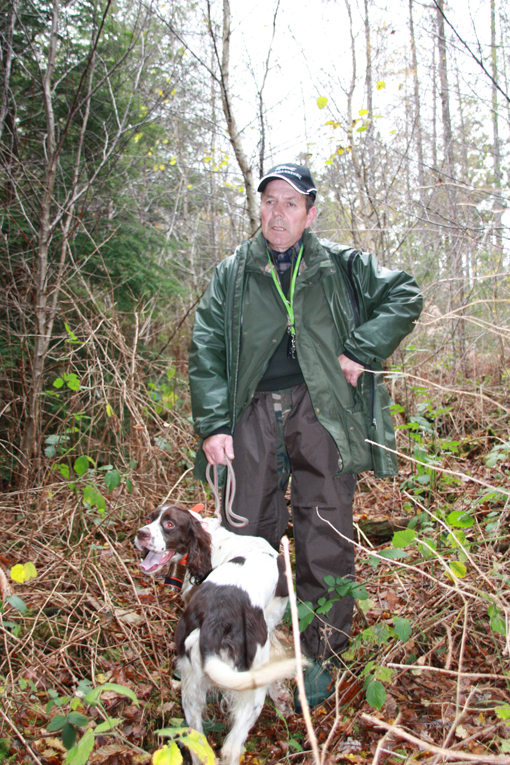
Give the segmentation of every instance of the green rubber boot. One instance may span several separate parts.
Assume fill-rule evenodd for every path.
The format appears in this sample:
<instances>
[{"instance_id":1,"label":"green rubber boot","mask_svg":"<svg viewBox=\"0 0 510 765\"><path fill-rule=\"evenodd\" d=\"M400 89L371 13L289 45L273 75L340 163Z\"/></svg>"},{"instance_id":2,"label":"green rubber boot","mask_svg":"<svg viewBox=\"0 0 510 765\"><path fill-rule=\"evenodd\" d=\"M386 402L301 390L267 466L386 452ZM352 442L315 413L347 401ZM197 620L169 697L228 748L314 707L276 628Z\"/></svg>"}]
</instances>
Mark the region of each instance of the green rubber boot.
<instances>
[{"instance_id":1,"label":"green rubber boot","mask_svg":"<svg viewBox=\"0 0 510 765\"><path fill-rule=\"evenodd\" d=\"M304 672L304 683L307 700L310 708L317 706L334 694L335 689L333 672L334 666L331 661L323 661L309 659L309 663ZM295 700L295 712L299 714L302 712L302 707L300 702L297 688L296 687L294 702Z\"/></svg>"}]
</instances>

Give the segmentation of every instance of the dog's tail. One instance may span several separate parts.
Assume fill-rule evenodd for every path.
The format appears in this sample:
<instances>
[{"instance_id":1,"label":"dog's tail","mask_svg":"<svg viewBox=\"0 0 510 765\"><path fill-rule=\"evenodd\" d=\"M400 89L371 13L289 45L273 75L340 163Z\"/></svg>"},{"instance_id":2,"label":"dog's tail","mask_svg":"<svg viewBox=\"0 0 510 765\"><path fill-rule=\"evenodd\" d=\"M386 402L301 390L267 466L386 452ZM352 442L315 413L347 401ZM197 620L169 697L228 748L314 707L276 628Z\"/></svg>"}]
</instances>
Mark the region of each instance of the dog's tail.
<instances>
[{"instance_id":1,"label":"dog's tail","mask_svg":"<svg viewBox=\"0 0 510 765\"><path fill-rule=\"evenodd\" d=\"M275 681L293 677L296 673L296 661L294 657L270 662L247 671L237 671L220 658L215 656L207 659L204 664L204 672L213 684L224 690L231 690L242 691L256 688L270 684Z\"/></svg>"}]
</instances>

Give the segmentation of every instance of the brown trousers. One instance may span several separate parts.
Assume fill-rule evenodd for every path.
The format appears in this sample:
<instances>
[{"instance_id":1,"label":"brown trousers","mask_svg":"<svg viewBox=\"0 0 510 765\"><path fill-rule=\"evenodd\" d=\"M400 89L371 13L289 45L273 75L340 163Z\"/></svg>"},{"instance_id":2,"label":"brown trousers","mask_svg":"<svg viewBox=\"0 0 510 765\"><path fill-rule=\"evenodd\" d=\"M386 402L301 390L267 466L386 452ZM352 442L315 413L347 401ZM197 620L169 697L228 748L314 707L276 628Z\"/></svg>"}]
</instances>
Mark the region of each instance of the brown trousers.
<instances>
[{"instance_id":1,"label":"brown trousers","mask_svg":"<svg viewBox=\"0 0 510 765\"><path fill-rule=\"evenodd\" d=\"M352 542L353 530L352 505L357 476L349 474L334 477L338 470L338 451L333 439L316 418L306 385L302 384L282 393L290 404L281 411L275 404L275 396L270 392L258 392L234 430L234 467L237 484L233 512L249 519L249 525L241 529L229 526L224 518L223 524L236 533L261 536L277 549L288 524L289 514L285 500L285 492L291 472L291 504L296 560L296 587L298 599L316 604L320 597L329 598L323 576L354 578L354 547L345 537ZM312 658L325 659L346 649L352 623L353 598L345 597L333 604L329 613L315 618L301 636L303 651Z\"/></svg>"}]
</instances>

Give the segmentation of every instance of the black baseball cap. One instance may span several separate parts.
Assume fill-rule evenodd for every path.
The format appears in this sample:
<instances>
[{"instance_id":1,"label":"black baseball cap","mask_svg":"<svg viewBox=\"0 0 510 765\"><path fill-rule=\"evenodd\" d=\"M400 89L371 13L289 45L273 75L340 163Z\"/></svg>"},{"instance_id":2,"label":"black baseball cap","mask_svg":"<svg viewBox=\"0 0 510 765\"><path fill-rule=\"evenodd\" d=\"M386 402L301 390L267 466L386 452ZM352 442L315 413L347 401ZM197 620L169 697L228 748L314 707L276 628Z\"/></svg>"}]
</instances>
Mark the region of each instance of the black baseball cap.
<instances>
[{"instance_id":1,"label":"black baseball cap","mask_svg":"<svg viewBox=\"0 0 510 765\"><path fill-rule=\"evenodd\" d=\"M312 196L314 200L317 194L317 190L308 167L292 163L280 164L272 168L260 181L257 191L263 192L267 184L274 179L282 179L286 181L301 194Z\"/></svg>"}]
</instances>

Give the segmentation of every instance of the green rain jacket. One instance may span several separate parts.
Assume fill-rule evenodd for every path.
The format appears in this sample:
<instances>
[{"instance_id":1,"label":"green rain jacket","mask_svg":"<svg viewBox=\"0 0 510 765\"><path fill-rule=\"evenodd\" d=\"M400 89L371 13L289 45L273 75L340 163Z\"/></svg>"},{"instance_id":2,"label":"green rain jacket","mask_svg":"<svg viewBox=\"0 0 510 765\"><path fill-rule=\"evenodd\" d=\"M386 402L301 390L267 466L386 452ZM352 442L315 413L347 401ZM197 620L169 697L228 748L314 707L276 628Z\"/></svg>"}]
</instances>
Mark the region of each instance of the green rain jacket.
<instances>
[{"instance_id":1,"label":"green rain jacket","mask_svg":"<svg viewBox=\"0 0 510 765\"><path fill-rule=\"evenodd\" d=\"M339 454L339 473L357 473L372 469L377 477L394 476L398 471L396 456L377 444L395 449L395 436L389 407L390 399L383 380L381 363L391 355L405 336L411 332L422 308L422 296L414 279L406 273L381 267L374 256L325 240L320 240L306 229L303 236L304 248L295 290L294 303L297 355L317 418L335 440ZM189 362L189 374L195 431L202 440L219 427L233 428L250 403L270 358L286 332L287 314L272 278L264 236L260 232L253 240L243 242L232 255L219 264L196 312ZM343 351L370 369L361 376L355 389L347 382L337 360ZM206 459L200 446L195 466L195 476L204 480Z\"/></svg>"}]
</instances>

